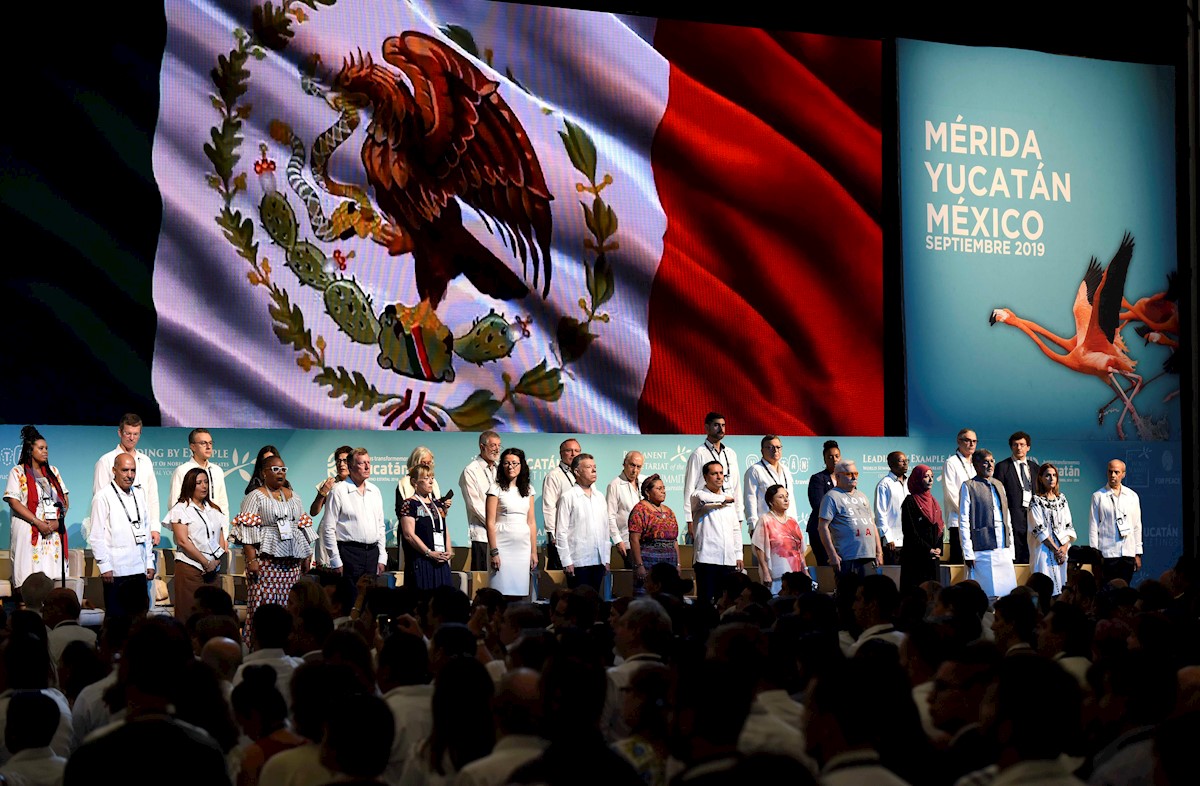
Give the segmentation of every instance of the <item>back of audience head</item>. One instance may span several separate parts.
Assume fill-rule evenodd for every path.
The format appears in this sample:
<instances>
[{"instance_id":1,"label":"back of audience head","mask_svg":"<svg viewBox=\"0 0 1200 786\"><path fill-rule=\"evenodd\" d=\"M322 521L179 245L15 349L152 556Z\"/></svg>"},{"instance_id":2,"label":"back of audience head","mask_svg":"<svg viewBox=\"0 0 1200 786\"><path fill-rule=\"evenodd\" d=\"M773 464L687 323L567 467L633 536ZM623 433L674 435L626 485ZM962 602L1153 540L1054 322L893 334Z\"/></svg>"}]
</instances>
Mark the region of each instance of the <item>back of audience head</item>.
<instances>
[{"instance_id":1,"label":"back of audience head","mask_svg":"<svg viewBox=\"0 0 1200 786\"><path fill-rule=\"evenodd\" d=\"M4 737L4 744L11 756L26 750L49 747L57 731L61 717L61 711L55 701L49 696L39 691L18 691L9 696Z\"/></svg>"},{"instance_id":2,"label":"back of audience head","mask_svg":"<svg viewBox=\"0 0 1200 786\"><path fill-rule=\"evenodd\" d=\"M434 633L430 645L430 669L435 681L439 678L441 670L455 657L474 658L478 644L478 639L465 624L457 623L442 624Z\"/></svg>"},{"instance_id":3,"label":"back of audience head","mask_svg":"<svg viewBox=\"0 0 1200 786\"><path fill-rule=\"evenodd\" d=\"M1048 576L1039 572L1034 572L1029 576L1024 585L1035 593L1038 599L1038 605L1039 609L1043 614L1047 613L1054 600L1054 584L1052 579Z\"/></svg>"},{"instance_id":4,"label":"back of audience head","mask_svg":"<svg viewBox=\"0 0 1200 786\"><path fill-rule=\"evenodd\" d=\"M431 628L448 623L460 623L465 625L469 621L471 614L471 602L465 593L455 587L449 586L441 586L432 591L429 598L429 615Z\"/></svg>"},{"instance_id":5,"label":"back of audience head","mask_svg":"<svg viewBox=\"0 0 1200 786\"><path fill-rule=\"evenodd\" d=\"M469 657L452 657L443 667L435 685L432 701L432 728L427 748L420 753L429 757L428 762L434 772L444 775L443 761L447 756L456 771L471 762L491 752L495 739L495 729L491 714L491 703L495 683L479 660Z\"/></svg>"},{"instance_id":6,"label":"back of audience head","mask_svg":"<svg viewBox=\"0 0 1200 786\"><path fill-rule=\"evenodd\" d=\"M335 665L345 665L351 669L365 690L369 691L374 689L376 681L375 668L371 648L357 631L350 629L336 630L328 636L322 650L323 660L327 663Z\"/></svg>"},{"instance_id":7,"label":"back of audience head","mask_svg":"<svg viewBox=\"0 0 1200 786\"><path fill-rule=\"evenodd\" d=\"M256 651L267 649L282 649L287 646L292 629L293 621L292 617L284 607L278 604L271 603L259 605L253 615L252 649Z\"/></svg>"},{"instance_id":8,"label":"back of audience head","mask_svg":"<svg viewBox=\"0 0 1200 786\"><path fill-rule=\"evenodd\" d=\"M1081 727L1081 695L1077 681L1056 663L1042 658L1002 659L996 669L996 676L985 692L979 713L983 730L1000 752L1000 769L1021 761L1056 759L1074 743L1075 731ZM1037 705L1036 716L1031 718L1029 696L1045 697Z\"/></svg>"},{"instance_id":9,"label":"back of audience head","mask_svg":"<svg viewBox=\"0 0 1200 786\"><path fill-rule=\"evenodd\" d=\"M240 640L240 627L237 622L236 618L223 615L214 615L200 616L194 613L188 620L189 628L194 629L194 636L195 646L198 652L211 640L215 638L224 638L236 640Z\"/></svg>"},{"instance_id":10,"label":"back of audience head","mask_svg":"<svg viewBox=\"0 0 1200 786\"><path fill-rule=\"evenodd\" d=\"M604 666L598 655L589 651L583 636L573 637L560 637L560 642L542 670L541 688L547 735L550 739L573 740L581 733L595 733L604 705L608 681Z\"/></svg>"},{"instance_id":11,"label":"back of audience head","mask_svg":"<svg viewBox=\"0 0 1200 786\"><path fill-rule=\"evenodd\" d=\"M230 702L236 719L247 737L255 741L286 726L288 712L286 703L276 684L277 673L270 665L252 665L243 668L241 681L233 689Z\"/></svg>"},{"instance_id":12,"label":"back of audience head","mask_svg":"<svg viewBox=\"0 0 1200 786\"><path fill-rule=\"evenodd\" d=\"M1036 645L1036 633L1038 618L1038 611L1036 605L1036 596L1028 597L1014 591L1011 595L997 599L994 609L993 631L997 644L1006 649L1021 643L1032 646Z\"/></svg>"},{"instance_id":13,"label":"back of audience head","mask_svg":"<svg viewBox=\"0 0 1200 786\"><path fill-rule=\"evenodd\" d=\"M526 601L522 601L508 604L503 614L498 630L498 634L501 644L508 646L515 642L525 629L544 629L547 624L546 614L542 607Z\"/></svg>"},{"instance_id":14,"label":"back of audience head","mask_svg":"<svg viewBox=\"0 0 1200 786\"><path fill-rule=\"evenodd\" d=\"M330 606L330 598L318 581L303 577L295 582L289 591L287 605L287 609L294 616L298 616L302 610L311 607L319 607L329 610Z\"/></svg>"},{"instance_id":15,"label":"back of audience head","mask_svg":"<svg viewBox=\"0 0 1200 786\"><path fill-rule=\"evenodd\" d=\"M401 686L429 684L431 678L429 666L429 652L424 640L414 634L399 631L388 637L379 653L377 667L377 678L380 689L384 693Z\"/></svg>"},{"instance_id":16,"label":"back of audience head","mask_svg":"<svg viewBox=\"0 0 1200 786\"><path fill-rule=\"evenodd\" d=\"M196 588L194 598L194 612L204 615L220 615L237 618L232 597L220 587L215 585L202 585Z\"/></svg>"},{"instance_id":17,"label":"back of audience head","mask_svg":"<svg viewBox=\"0 0 1200 786\"><path fill-rule=\"evenodd\" d=\"M85 687L103 678L109 671L109 664L104 662L96 648L84 641L77 640L71 642L63 649L58 666L59 686L66 698L73 704L80 691Z\"/></svg>"},{"instance_id":18,"label":"back of audience head","mask_svg":"<svg viewBox=\"0 0 1200 786\"><path fill-rule=\"evenodd\" d=\"M539 672L543 670L545 663L558 649L558 639L554 634L544 629L528 629L522 632L511 647L507 657L511 668L524 668Z\"/></svg>"},{"instance_id":19,"label":"back of audience head","mask_svg":"<svg viewBox=\"0 0 1200 786\"><path fill-rule=\"evenodd\" d=\"M60 587L51 590L46 597L42 609L42 614L46 627L52 629L58 624L65 621L78 621L81 614L81 606L77 595L72 589Z\"/></svg>"},{"instance_id":20,"label":"back of audience head","mask_svg":"<svg viewBox=\"0 0 1200 786\"><path fill-rule=\"evenodd\" d=\"M631 674L623 699L621 716L634 735L653 740L664 740L668 734L672 709L672 698L675 688L673 671L664 664L650 662L642 665Z\"/></svg>"},{"instance_id":21,"label":"back of audience head","mask_svg":"<svg viewBox=\"0 0 1200 786\"><path fill-rule=\"evenodd\" d=\"M892 623L900 601L900 593L895 583L888 576L873 574L865 577L856 591L856 596L852 607L856 622L863 629L877 625Z\"/></svg>"},{"instance_id":22,"label":"back of audience head","mask_svg":"<svg viewBox=\"0 0 1200 786\"><path fill-rule=\"evenodd\" d=\"M315 606L310 606L300 610L295 617L289 650L292 655L302 657L308 653L321 650L334 631L333 617L327 607Z\"/></svg>"},{"instance_id":23,"label":"back of audience head","mask_svg":"<svg viewBox=\"0 0 1200 786\"><path fill-rule=\"evenodd\" d=\"M242 662L242 652L239 640L233 637L220 636L207 639L200 653L200 660L212 669L216 676L223 681L232 682L238 668Z\"/></svg>"},{"instance_id":24,"label":"back of audience head","mask_svg":"<svg viewBox=\"0 0 1200 786\"><path fill-rule=\"evenodd\" d=\"M995 645L988 642L976 642L955 651L948 652L936 672L933 689L929 698L930 717L936 727L952 735L967 724L978 722L981 702L1001 660L1001 654Z\"/></svg>"},{"instance_id":25,"label":"back of audience head","mask_svg":"<svg viewBox=\"0 0 1200 786\"><path fill-rule=\"evenodd\" d=\"M44 573L39 571L30 574L21 585L20 590L21 598L27 610L41 614L43 610L44 603L47 597L54 588L54 581Z\"/></svg>"},{"instance_id":26,"label":"back of audience head","mask_svg":"<svg viewBox=\"0 0 1200 786\"><path fill-rule=\"evenodd\" d=\"M354 606L356 591L354 584L348 576L335 574L322 574L321 580L322 586L329 601L330 610L335 619L349 616Z\"/></svg>"},{"instance_id":27,"label":"back of audience head","mask_svg":"<svg viewBox=\"0 0 1200 786\"><path fill-rule=\"evenodd\" d=\"M293 726L296 733L314 742L320 742L324 732L324 724L334 703L347 696L364 692L362 682L349 666L317 662L305 662L293 672L290 687Z\"/></svg>"},{"instance_id":28,"label":"back of audience head","mask_svg":"<svg viewBox=\"0 0 1200 786\"><path fill-rule=\"evenodd\" d=\"M1059 601L1054 603L1039 625L1038 640L1040 654L1051 658L1063 652L1067 656L1091 658L1092 624L1080 608L1064 602Z\"/></svg>"},{"instance_id":29,"label":"back of audience head","mask_svg":"<svg viewBox=\"0 0 1200 786\"><path fill-rule=\"evenodd\" d=\"M646 651L661 655L667 655L672 639L672 628L671 619L661 604L651 598L641 598L631 602L616 624L614 632L618 651L624 658L639 651Z\"/></svg>"},{"instance_id":30,"label":"back of audience head","mask_svg":"<svg viewBox=\"0 0 1200 786\"><path fill-rule=\"evenodd\" d=\"M507 672L501 677L492 701L492 710L498 735L521 735L538 736L542 730L542 705L539 685L540 675L535 671L525 668L518 668Z\"/></svg>"},{"instance_id":31,"label":"back of audience head","mask_svg":"<svg viewBox=\"0 0 1200 786\"><path fill-rule=\"evenodd\" d=\"M323 737L320 758L326 768L344 777L364 782L375 782L387 767L391 753L389 745L379 743L394 738L394 716L384 701L376 696L366 693L340 697L331 703Z\"/></svg>"},{"instance_id":32,"label":"back of audience head","mask_svg":"<svg viewBox=\"0 0 1200 786\"><path fill-rule=\"evenodd\" d=\"M52 666L45 636L39 637L31 632L14 630L7 640L0 644L3 648L3 679L0 683L0 690L38 690L50 688L52 675ZM34 614L31 612L18 612L14 618L23 613Z\"/></svg>"}]
</instances>

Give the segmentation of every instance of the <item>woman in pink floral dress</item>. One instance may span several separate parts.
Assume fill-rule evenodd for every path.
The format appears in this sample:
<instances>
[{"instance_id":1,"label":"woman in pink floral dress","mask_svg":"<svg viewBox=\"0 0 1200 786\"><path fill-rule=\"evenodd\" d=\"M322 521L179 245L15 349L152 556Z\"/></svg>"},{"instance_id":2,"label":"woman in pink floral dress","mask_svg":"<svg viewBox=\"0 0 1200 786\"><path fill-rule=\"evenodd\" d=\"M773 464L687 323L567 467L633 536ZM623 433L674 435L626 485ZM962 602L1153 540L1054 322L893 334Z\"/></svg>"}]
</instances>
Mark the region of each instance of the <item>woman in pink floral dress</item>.
<instances>
[{"instance_id":1,"label":"woman in pink floral dress","mask_svg":"<svg viewBox=\"0 0 1200 786\"><path fill-rule=\"evenodd\" d=\"M795 519L787 515L789 492L783 485L775 484L766 489L765 499L770 509L760 517L756 525L751 539L757 558L760 577L763 583L770 586L773 596L780 592L783 573L798 572L808 575L805 559L805 546L803 533Z\"/></svg>"}]
</instances>

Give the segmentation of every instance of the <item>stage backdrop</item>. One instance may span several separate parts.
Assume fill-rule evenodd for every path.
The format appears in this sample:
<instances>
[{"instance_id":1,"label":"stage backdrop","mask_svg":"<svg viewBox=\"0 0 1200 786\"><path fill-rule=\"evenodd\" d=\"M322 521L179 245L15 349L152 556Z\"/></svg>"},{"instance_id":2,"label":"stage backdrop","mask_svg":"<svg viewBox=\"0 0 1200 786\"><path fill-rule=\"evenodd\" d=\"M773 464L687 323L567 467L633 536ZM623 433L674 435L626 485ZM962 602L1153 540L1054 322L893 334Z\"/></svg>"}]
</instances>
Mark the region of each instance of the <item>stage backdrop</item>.
<instances>
[{"instance_id":1,"label":"stage backdrop","mask_svg":"<svg viewBox=\"0 0 1200 786\"><path fill-rule=\"evenodd\" d=\"M696 427L708 409L743 411L753 427L797 433L883 433L880 88L880 42L470 0L438 2L166 0L168 31L153 162L165 209L153 276L158 321L152 381L164 424L321 428L478 430L502 423L506 430L669 433Z\"/></svg>"},{"instance_id":2,"label":"stage backdrop","mask_svg":"<svg viewBox=\"0 0 1200 786\"><path fill-rule=\"evenodd\" d=\"M411 449L422 443L435 452L437 478L442 491L456 490L449 517L452 542L467 545L465 514L457 484L461 470L478 450L474 434L442 433L416 437L375 432L244 429L214 429L215 461L225 471L231 506L239 506L258 449L265 444L277 446L289 467L289 480L307 504L315 495L315 485L333 472L331 452L341 444L366 447L373 457L373 479L384 493L389 544L396 544L395 488ZM1133 446L1122 442L1038 440L1032 453L1038 461L1051 461L1059 467L1063 490L1070 503L1082 545L1089 543L1088 514L1091 493L1105 484L1105 466L1110 458L1121 458L1128 466L1126 484L1142 498L1145 560L1138 579L1156 577L1172 565L1182 552L1181 458L1175 445L1159 442ZM636 448L645 454L643 477L659 472L668 488L667 502L682 523L684 506L682 483L687 458L704 440L696 435L586 435L579 438L583 450L596 456L601 490L619 473L625 451ZM89 510L94 463L99 456L117 446L116 428L44 427L52 464L59 468L70 491L71 505L67 518L72 547L83 545L81 525ZM953 437L944 440L863 438L838 438L843 457L855 459L861 472L860 487L869 497L887 471L886 454L894 449L908 452L912 467L925 462L937 472L936 496L941 500L941 468L952 446ZM144 430L140 448L152 457L165 516L171 471L190 456L186 443L187 429L152 428ZM810 512L806 490L809 476L823 468L820 457L824 437L784 437L784 457L796 480L795 496L802 525ZM539 501L543 478L558 465L558 447L565 434L503 434L504 445L520 447L526 452ZM0 466L9 469L20 456L19 426L0 426ZM758 458L759 437L730 436L725 443L737 452L742 471ZM980 432L981 444L1003 458L1008 429L1001 433ZM0 544L8 548L10 509L0 505ZM541 530L543 515L538 503L536 517Z\"/></svg>"},{"instance_id":3,"label":"stage backdrop","mask_svg":"<svg viewBox=\"0 0 1200 786\"><path fill-rule=\"evenodd\" d=\"M970 425L983 432L1000 432L1015 422L1038 439L1179 440L1179 378L1173 359L1179 341L1173 71L1170 67L1093 60L1006 49L970 48L904 40L898 42L900 152L909 433L951 433Z\"/></svg>"}]
</instances>

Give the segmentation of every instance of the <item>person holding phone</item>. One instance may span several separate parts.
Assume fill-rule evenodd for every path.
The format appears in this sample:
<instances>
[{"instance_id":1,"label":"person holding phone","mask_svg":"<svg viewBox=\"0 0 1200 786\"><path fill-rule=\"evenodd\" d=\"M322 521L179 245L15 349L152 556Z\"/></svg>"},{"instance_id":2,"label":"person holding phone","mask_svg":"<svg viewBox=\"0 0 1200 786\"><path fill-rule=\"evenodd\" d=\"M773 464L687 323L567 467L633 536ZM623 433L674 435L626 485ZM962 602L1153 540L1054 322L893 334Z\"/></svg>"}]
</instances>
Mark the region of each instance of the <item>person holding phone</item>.
<instances>
[{"instance_id":1,"label":"person holding phone","mask_svg":"<svg viewBox=\"0 0 1200 786\"><path fill-rule=\"evenodd\" d=\"M415 492L399 506L400 526L405 568L405 584L425 593L437 587L452 585L450 562L453 552L443 504L434 495L434 470L427 465L420 463L408 471Z\"/></svg>"}]
</instances>

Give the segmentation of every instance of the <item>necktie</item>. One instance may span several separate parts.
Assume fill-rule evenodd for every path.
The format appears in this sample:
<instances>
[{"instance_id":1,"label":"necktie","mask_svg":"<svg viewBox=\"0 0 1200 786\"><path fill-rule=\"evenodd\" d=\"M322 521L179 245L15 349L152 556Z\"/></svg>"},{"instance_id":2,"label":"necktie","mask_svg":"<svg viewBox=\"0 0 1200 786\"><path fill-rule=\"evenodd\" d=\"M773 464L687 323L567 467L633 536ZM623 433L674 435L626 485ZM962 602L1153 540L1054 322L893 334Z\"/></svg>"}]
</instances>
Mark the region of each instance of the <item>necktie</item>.
<instances>
[{"instance_id":1,"label":"necktie","mask_svg":"<svg viewBox=\"0 0 1200 786\"><path fill-rule=\"evenodd\" d=\"M1025 491L1031 491L1031 486L1030 479L1028 473L1027 466L1024 462L1020 464L1022 486Z\"/></svg>"}]
</instances>

